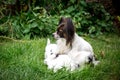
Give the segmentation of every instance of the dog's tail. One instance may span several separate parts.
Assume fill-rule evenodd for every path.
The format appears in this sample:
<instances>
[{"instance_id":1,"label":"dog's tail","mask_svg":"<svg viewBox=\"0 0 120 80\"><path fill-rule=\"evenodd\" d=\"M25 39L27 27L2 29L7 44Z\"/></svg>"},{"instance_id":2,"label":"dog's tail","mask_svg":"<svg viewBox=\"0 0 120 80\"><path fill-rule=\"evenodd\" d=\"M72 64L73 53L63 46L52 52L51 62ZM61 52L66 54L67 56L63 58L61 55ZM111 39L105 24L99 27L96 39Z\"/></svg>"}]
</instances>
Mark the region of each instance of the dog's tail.
<instances>
[{"instance_id":1,"label":"dog's tail","mask_svg":"<svg viewBox=\"0 0 120 80\"><path fill-rule=\"evenodd\" d=\"M47 45L51 44L50 43L50 39L48 37L47 41Z\"/></svg>"}]
</instances>

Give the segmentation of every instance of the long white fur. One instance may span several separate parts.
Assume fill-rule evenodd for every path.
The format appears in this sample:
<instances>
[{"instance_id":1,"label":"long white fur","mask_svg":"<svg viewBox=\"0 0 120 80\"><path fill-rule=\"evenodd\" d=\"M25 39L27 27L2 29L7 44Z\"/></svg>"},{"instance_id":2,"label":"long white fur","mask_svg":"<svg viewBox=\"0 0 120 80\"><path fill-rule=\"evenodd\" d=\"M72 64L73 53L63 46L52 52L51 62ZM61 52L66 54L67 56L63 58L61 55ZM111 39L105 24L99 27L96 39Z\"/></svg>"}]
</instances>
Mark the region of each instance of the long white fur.
<instances>
[{"instance_id":1,"label":"long white fur","mask_svg":"<svg viewBox=\"0 0 120 80\"><path fill-rule=\"evenodd\" d=\"M66 39L64 38L60 38L58 34L57 34L55 31L54 36L57 40L57 49L56 54L66 54L71 55L69 56L73 59L77 59L75 60L77 61L81 64L79 61L81 60L79 57L79 59L73 56L76 56L78 54L82 56L83 57L88 55L89 54L93 56L94 56L93 48L92 47L88 42L81 37L77 35L79 34L75 33L72 44L72 48L71 49L70 45L66 45ZM96 65L101 61L97 61L96 62L95 57L93 57L93 64ZM84 54L86 55L83 55Z\"/></svg>"},{"instance_id":2,"label":"long white fur","mask_svg":"<svg viewBox=\"0 0 120 80\"><path fill-rule=\"evenodd\" d=\"M89 63L89 58L93 59L92 60L91 63L95 65L96 65L100 62L98 61L96 61L94 56L95 55L90 52L85 51L81 51L77 52L79 51L75 52L73 53L75 54L71 53L68 54L74 62L75 64L79 64L80 68L85 66L86 63Z\"/></svg>"},{"instance_id":3,"label":"long white fur","mask_svg":"<svg viewBox=\"0 0 120 80\"><path fill-rule=\"evenodd\" d=\"M91 45L81 37L79 37L75 32L75 34L72 44L72 50L71 47L68 45L66 45L66 39L64 38L58 38L57 41L57 48L58 48L56 53L59 54L69 54L69 52L79 51L77 52L81 51L84 51L91 52L93 55L94 53ZM54 34L55 35L59 36L56 34L58 33ZM74 54L74 53L73 52L73 54Z\"/></svg>"}]
</instances>

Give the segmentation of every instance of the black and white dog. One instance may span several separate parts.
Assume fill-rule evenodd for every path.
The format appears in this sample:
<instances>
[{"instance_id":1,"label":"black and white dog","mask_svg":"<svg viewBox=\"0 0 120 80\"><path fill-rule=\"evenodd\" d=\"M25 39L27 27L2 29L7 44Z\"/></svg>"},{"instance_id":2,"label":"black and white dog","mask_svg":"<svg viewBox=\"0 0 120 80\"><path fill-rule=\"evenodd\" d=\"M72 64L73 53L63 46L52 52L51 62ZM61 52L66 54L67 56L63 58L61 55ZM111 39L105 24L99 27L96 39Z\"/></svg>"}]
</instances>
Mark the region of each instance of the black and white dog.
<instances>
[{"instance_id":1,"label":"black and white dog","mask_svg":"<svg viewBox=\"0 0 120 80\"><path fill-rule=\"evenodd\" d=\"M75 28L72 22L71 18L64 18L62 17L59 22L58 25L57 31L54 33L53 34L54 37L57 41L57 49L56 54L68 54L72 59L76 61L76 57L78 61L79 61L79 60L76 55L76 53L82 54L81 53L87 54L88 53L93 56L92 59L93 64L96 65L100 62L98 61L96 61L94 55L93 49L91 45L81 37L79 36L78 35L75 31ZM81 52L82 51L84 52Z\"/></svg>"}]
</instances>

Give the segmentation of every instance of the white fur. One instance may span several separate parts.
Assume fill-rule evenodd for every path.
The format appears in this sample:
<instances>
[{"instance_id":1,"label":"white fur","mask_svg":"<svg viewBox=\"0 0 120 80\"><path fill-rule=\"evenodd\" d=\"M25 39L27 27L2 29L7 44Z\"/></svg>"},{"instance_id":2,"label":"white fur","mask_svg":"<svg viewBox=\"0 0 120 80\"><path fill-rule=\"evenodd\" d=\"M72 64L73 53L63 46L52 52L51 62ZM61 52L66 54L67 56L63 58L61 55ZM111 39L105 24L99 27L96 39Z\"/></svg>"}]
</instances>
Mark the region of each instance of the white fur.
<instances>
[{"instance_id":1,"label":"white fur","mask_svg":"<svg viewBox=\"0 0 120 80\"><path fill-rule=\"evenodd\" d=\"M47 39L47 44L45 48L45 58L46 58L52 54L50 53L56 53L57 47L57 45L55 44L51 44L49 39Z\"/></svg>"},{"instance_id":2,"label":"white fur","mask_svg":"<svg viewBox=\"0 0 120 80\"><path fill-rule=\"evenodd\" d=\"M96 61L94 55L90 52L84 51L80 51L78 52L70 53L68 54L74 62L75 64L79 64L80 68L84 67L86 63L89 63L89 58L93 59L92 60L92 62L95 66L96 65L100 62L98 61Z\"/></svg>"},{"instance_id":3,"label":"white fur","mask_svg":"<svg viewBox=\"0 0 120 80\"><path fill-rule=\"evenodd\" d=\"M55 55L57 49L57 45L55 44L51 44L49 39L48 38L47 43L45 50L45 58L44 63L48 65L48 69L53 69L54 73L55 72L60 69L64 67L68 68L66 69L69 70L73 71L77 65L75 64L71 58L67 55L60 55L57 57L56 58L56 53Z\"/></svg>"},{"instance_id":4,"label":"white fur","mask_svg":"<svg viewBox=\"0 0 120 80\"><path fill-rule=\"evenodd\" d=\"M67 47L66 44L66 40L63 38L61 38L57 40L57 44L51 44L49 39L47 40L47 44L45 50L45 58L44 63L47 64L48 68L49 69L53 69L54 73L55 72L60 69L64 67L68 69L66 70L70 70L72 71L78 68L78 64L82 70L82 66L83 68L85 64L89 62L89 61L88 57L92 57L92 62L95 66L96 65L100 62L98 61L96 61L94 55L91 45L82 38L80 37L76 34L75 33L75 37L72 46L73 44L72 49L69 48L69 44ZM57 54L59 50L60 55L56 56L56 52Z\"/></svg>"},{"instance_id":5,"label":"white fur","mask_svg":"<svg viewBox=\"0 0 120 80\"><path fill-rule=\"evenodd\" d=\"M92 46L86 41L81 37L79 37L75 32L74 38L72 44L72 50L71 48L68 44L66 47L66 39L64 38L57 38L57 46L58 50L57 48L57 54L68 54L69 52L80 51L87 51L93 53L91 54L95 54L93 52ZM54 35L58 35L56 34L54 33Z\"/></svg>"},{"instance_id":6,"label":"white fur","mask_svg":"<svg viewBox=\"0 0 120 80\"><path fill-rule=\"evenodd\" d=\"M54 73L55 72L60 69L64 67L68 70L72 70L71 71L75 70L75 69L77 66L73 61L68 55L59 55L59 56L55 58L52 56L56 54L53 54L53 55L45 60L48 66L48 69L53 69Z\"/></svg>"},{"instance_id":7,"label":"white fur","mask_svg":"<svg viewBox=\"0 0 120 80\"><path fill-rule=\"evenodd\" d=\"M54 36L57 40L57 49L56 54L68 54L74 61L78 61L79 64L83 64L79 61L83 61L85 64L85 60L83 59L87 59L84 57L88 57L86 56L90 55L94 56L93 48L92 47L88 42L81 37L79 36L75 33L72 44L72 48L71 49L70 45L66 45L66 39L65 38L55 37L60 35L56 34L58 33L54 33ZM93 57L93 62L91 62L95 65L96 65L100 62L98 61L97 60L96 62L95 57ZM78 54L82 57L78 57L78 59L76 55L78 55Z\"/></svg>"}]
</instances>

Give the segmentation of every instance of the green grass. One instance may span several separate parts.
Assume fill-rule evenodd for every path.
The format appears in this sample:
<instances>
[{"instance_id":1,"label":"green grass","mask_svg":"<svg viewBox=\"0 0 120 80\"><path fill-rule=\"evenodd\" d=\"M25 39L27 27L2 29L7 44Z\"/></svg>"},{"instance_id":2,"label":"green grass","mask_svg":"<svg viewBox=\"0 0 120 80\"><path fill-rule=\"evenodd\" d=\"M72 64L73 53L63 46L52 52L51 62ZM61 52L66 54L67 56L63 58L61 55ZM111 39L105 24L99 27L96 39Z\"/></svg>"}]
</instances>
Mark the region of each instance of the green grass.
<instances>
[{"instance_id":1,"label":"green grass","mask_svg":"<svg viewBox=\"0 0 120 80\"><path fill-rule=\"evenodd\" d=\"M64 70L65 69L60 70L56 73L54 73L50 70L48 70L46 64L45 66L43 62L44 58L44 49L46 44L46 40L48 39L43 38L35 40L23 41L12 41L6 40L8 41L2 41L0 44L0 80L120 80L120 37L114 34L109 34L111 35L103 35L96 38L85 37L86 40L93 46L95 54L96 54L101 63L94 68L89 65L86 66L84 70L80 71L81 70L77 70L73 72L69 72ZM102 58L101 53L101 52L105 54L104 55ZM0 40L2 40L1 38Z\"/></svg>"}]
</instances>

